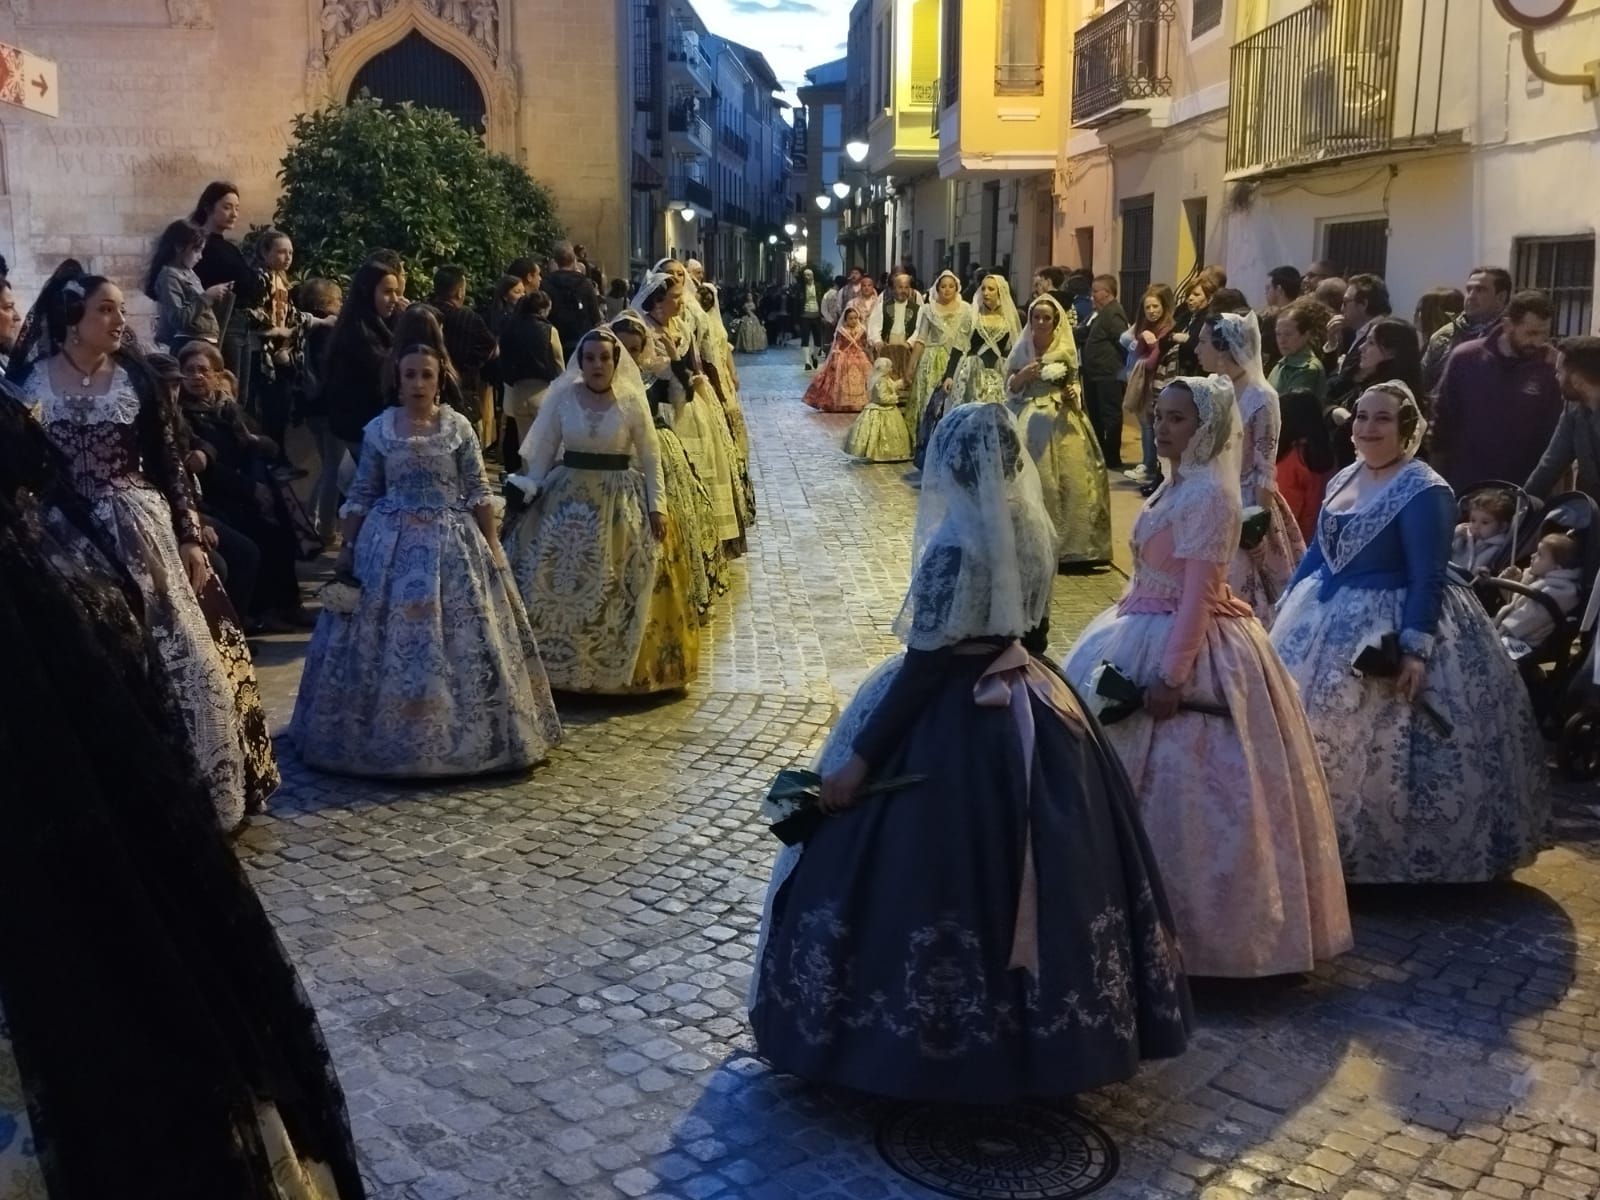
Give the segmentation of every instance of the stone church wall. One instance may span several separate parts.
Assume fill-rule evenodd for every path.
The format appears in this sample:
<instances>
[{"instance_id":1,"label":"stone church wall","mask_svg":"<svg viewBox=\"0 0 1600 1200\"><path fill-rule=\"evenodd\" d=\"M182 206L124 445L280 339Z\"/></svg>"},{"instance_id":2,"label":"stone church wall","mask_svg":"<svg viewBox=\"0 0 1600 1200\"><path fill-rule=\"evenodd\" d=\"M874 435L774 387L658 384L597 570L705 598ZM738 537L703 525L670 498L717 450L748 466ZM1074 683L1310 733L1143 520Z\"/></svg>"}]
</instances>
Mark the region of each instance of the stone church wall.
<instances>
[{"instance_id":1,"label":"stone church wall","mask_svg":"<svg viewBox=\"0 0 1600 1200\"><path fill-rule=\"evenodd\" d=\"M224 177L241 187L243 227L270 221L278 192L276 175L293 116L347 91L360 65L416 28L462 60L479 81L488 104L490 146L519 158L554 193L563 224L607 268L624 265L628 189L622 142L621 65L616 0L579 5L537 0L503 0L0 0L0 40L58 62L61 116L55 119L9 107L0 110L0 247L25 302L60 258L71 255L128 285L136 285L160 227L189 211L205 182Z\"/></svg>"}]
</instances>

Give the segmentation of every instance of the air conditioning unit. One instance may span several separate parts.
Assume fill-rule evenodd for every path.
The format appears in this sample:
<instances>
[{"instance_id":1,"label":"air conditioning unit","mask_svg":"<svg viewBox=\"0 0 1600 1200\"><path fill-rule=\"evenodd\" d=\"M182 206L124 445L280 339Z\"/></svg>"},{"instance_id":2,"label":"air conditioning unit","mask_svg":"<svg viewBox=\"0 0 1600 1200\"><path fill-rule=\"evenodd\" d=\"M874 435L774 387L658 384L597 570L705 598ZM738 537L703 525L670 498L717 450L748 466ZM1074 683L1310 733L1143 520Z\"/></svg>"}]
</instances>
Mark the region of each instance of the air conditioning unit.
<instances>
[{"instance_id":1,"label":"air conditioning unit","mask_svg":"<svg viewBox=\"0 0 1600 1200\"><path fill-rule=\"evenodd\" d=\"M1389 53L1381 49L1345 52L1328 57L1309 71L1301 84L1302 146L1327 157L1347 154L1368 145L1381 145L1389 140L1391 101L1383 83L1388 76L1384 61Z\"/></svg>"}]
</instances>

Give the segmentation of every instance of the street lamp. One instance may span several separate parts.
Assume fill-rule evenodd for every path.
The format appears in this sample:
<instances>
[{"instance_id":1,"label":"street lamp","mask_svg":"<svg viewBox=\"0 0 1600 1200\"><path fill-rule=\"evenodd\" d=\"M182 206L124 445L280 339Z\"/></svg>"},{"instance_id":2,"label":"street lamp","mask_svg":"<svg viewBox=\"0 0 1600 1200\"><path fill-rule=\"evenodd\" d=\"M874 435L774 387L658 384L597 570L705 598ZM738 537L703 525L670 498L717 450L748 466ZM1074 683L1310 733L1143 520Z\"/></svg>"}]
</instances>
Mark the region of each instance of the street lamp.
<instances>
[{"instance_id":1,"label":"street lamp","mask_svg":"<svg viewBox=\"0 0 1600 1200\"><path fill-rule=\"evenodd\" d=\"M869 150L868 144L860 140L853 140L845 144L845 152L852 162L859 164L865 160Z\"/></svg>"},{"instance_id":2,"label":"street lamp","mask_svg":"<svg viewBox=\"0 0 1600 1200\"><path fill-rule=\"evenodd\" d=\"M769 245L775 246L777 244L778 238L776 234L770 234L767 240Z\"/></svg>"},{"instance_id":3,"label":"street lamp","mask_svg":"<svg viewBox=\"0 0 1600 1200\"><path fill-rule=\"evenodd\" d=\"M826 212L832 202L832 198L826 194L820 194L815 197L815 202L819 210Z\"/></svg>"},{"instance_id":4,"label":"street lamp","mask_svg":"<svg viewBox=\"0 0 1600 1200\"><path fill-rule=\"evenodd\" d=\"M783 227L784 231L787 236L792 237L797 233L798 227L795 222L791 221L785 223Z\"/></svg>"},{"instance_id":5,"label":"street lamp","mask_svg":"<svg viewBox=\"0 0 1600 1200\"><path fill-rule=\"evenodd\" d=\"M839 180L832 184L832 190L835 196L841 200L845 199L851 192L851 186L843 180Z\"/></svg>"},{"instance_id":6,"label":"street lamp","mask_svg":"<svg viewBox=\"0 0 1600 1200\"><path fill-rule=\"evenodd\" d=\"M688 222L693 222L697 215L695 211L692 207L686 206L681 210L681 215L684 220Z\"/></svg>"}]
</instances>

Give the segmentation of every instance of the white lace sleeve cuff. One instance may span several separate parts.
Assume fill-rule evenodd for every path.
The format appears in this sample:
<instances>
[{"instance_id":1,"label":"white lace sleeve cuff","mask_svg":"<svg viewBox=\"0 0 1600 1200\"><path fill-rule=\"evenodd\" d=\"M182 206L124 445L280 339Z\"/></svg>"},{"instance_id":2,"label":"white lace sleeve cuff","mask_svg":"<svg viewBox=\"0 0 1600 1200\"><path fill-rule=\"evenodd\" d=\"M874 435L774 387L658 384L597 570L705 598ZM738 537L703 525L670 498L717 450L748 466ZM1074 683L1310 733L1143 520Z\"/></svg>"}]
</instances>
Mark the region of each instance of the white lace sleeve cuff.
<instances>
[{"instance_id":1,"label":"white lace sleeve cuff","mask_svg":"<svg viewBox=\"0 0 1600 1200\"><path fill-rule=\"evenodd\" d=\"M1435 640L1433 635L1414 630L1402 630L1399 636L1400 645L1403 653L1417 658L1425 662L1430 659Z\"/></svg>"}]
</instances>

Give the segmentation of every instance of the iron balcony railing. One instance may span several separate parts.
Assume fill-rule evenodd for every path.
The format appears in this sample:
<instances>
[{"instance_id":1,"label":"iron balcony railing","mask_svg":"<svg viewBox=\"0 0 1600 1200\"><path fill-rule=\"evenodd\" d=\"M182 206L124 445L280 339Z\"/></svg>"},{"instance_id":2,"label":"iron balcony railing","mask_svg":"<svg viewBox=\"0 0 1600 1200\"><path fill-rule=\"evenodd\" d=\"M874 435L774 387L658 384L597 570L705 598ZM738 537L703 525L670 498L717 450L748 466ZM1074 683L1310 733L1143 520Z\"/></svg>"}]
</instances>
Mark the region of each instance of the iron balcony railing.
<instances>
[{"instance_id":1,"label":"iron balcony railing","mask_svg":"<svg viewBox=\"0 0 1600 1200\"><path fill-rule=\"evenodd\" d=\"M723 125L719 130L719 138L723 146L732 151L742 158L748 158L749 144L745 136Z\"/></svg>"},{"instance_id":2,"label":"iron balcony railing","mask_svg":"<svg viewBox=\"0 0 1600 1200\"><path fill-rule=\"evenodd\" d=\"M933 98L931 116L931 131L936 138L939 134L942 105L938 102L940 95L940 77L935 77L928 86Z\"/></svg>"},{"instance_id":3,"label":"iron balcony railing","mask_svg":"<svg viewBox=\"0 0 1600 1200\"><path fill-rule=\"evenodd\" d=\"M703 181L681 174L672 175L669 197L671 201L687 202L710 211L713 203L711 188Z\"/></svg>"},{"instance_id":4,"label":"iron balcony railing","mask_svg":"<svg viewBox=\"0 0 1600 1200\"><path fill-rule=\"evenodd\" d=\"M934 106L937 102L938 92L938 79L919 82L911 82L910 87L910 106L921 108Z\"/></svg>"},{"instance_id":5,"label":"iron balcony railing","mask_svg":"<svg viewBox=\"0 0 1600 1200\"><path fill-rule=\"evenodd\" d=\"M728 224L748 229L752 226L752 220L750 212L742 206L734 204L725 204L719 214L721 219Z\"/></svg>"},{"instance_id":6,"label":"iron balcony railing","mask_svg":"<svg viewBox=\"0 0 1600 1200\"><path fill-rule=\"evenodd\" d=\"M1072 118L1074 126L1090 126L1113 120L1124 114L1130 101L1141 101L1173 94L1169 54L1171 32L1176 14L1176 0L1127 0L1081 27L1075 37Z\"/></svg>"},{"instance_id":7,"label":"iron balcony railing","mask_svg":"<svg viewBox=\"0 0 1600 1200\"><path fill-rule=\"evenodd\" d=\"M1235 176L1275 174L1366 155L1460 142L1463 130L1441 128L1454 118L1445 115L1445 79L1456 67L1446 53L1448 14L1444 5L1406 4L1405 0L1320 0L1238 43L1232 51L1226 169Z\"/></svg>"},{"instance_id":8,"label":"iron balcony railing","mask_svg":"<svg viewBox=\"0 0 1600 1200\"><path fill-rule=\"evenodd\" d=\"M679 105L672 108L668 115L668 128L671 132L686 134L708 149L712 144L711 126L689 105Z\"/></svg>"},{"instance_id":9,"label":"iron balcony railing","mask_svg":"<svg viewBox=\"0 0 1600 1200\"><path fill-rule=\"evenodd\" d=\"M687 32L681 32L667 39L667 57L669 62L683 65L698 81L708 88L712 87L715 77L711 63L701 46L698 36Z\"/></svg>"}]
</instances>

